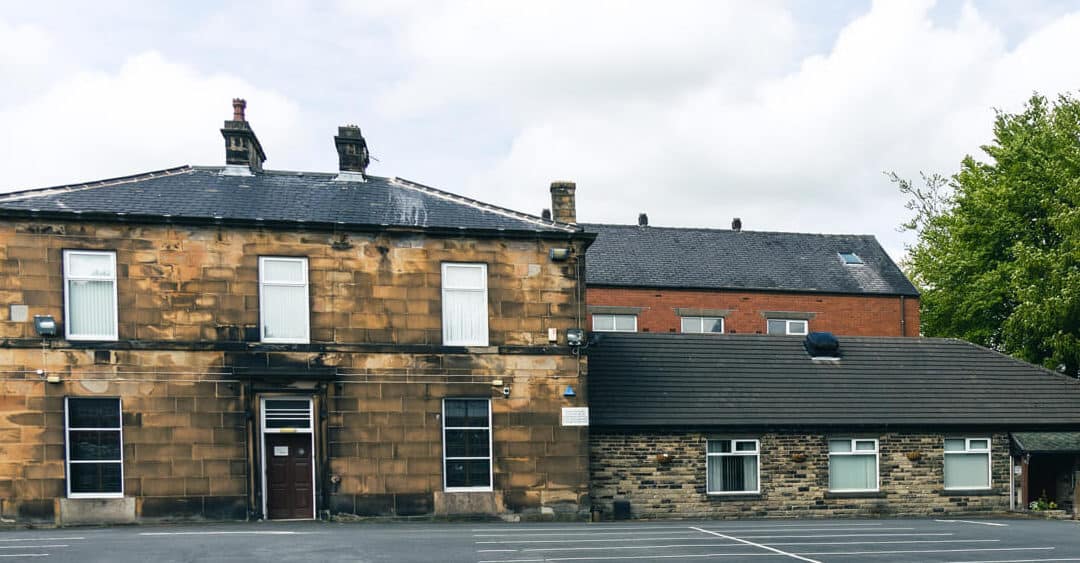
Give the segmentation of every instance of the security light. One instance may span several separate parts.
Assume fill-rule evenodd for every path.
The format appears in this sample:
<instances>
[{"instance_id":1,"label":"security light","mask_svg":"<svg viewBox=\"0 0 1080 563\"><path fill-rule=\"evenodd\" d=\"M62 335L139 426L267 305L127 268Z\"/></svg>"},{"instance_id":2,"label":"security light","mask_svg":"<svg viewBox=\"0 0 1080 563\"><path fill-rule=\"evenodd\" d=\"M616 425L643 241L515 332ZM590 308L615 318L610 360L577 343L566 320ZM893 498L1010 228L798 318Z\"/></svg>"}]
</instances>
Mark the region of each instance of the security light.
<instances>
[{"instance_id":1,"label":"security light","mask_svg":"<svg viewBox=\"0 0 1080 563\"><path fill-rule=\"evenodd\" d=\"M566 334L567 344L570 346L580 346L584 344L584 330L577 328L566 329Z\"/></svg>"},{"instance_id":2,"label":"security light","mask_svg":"<svg viewBox=\"0 0 1080 563\"><path fill-rule=\"evenodd\" d=\"M58 335L58 331L57 324L53 317L49 315L34 315L34 327L38 336L45 337L54 337Z\"/></svg>"}]
</instances>

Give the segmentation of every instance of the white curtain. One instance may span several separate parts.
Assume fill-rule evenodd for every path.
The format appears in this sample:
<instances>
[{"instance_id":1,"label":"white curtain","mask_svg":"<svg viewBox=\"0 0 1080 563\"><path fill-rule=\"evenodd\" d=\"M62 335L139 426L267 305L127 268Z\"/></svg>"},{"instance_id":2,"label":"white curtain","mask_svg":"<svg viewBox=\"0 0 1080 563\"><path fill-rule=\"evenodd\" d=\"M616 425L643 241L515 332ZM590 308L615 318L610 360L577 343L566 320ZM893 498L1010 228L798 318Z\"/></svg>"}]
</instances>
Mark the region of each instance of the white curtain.
<instances>
[{"instance_id":1,"label":"white curtain","mask_svg":"<svg viewBox=\"0 0 1080 563\"><path fill-rule=\"evenodd\" d=\"M872 490L877 488L877 476L876 455L859 455L841 456L830 456L830 490Z\"/></svg>"},{"instance_id":2,"label":"white curtain","mask_svg":"<svg viewBox=\"0 0 1080 563\"><path fill-rule=\"evenodd\" d=\"M111 337L115 331L116 326L113 281L101 281L69 280L68 295L69 308L67 321L69 325L68 331L71 336L106 336Z\"/></svg>"},{"instance_id":3,"label":"white curtain","mask_svg":"<svg viewBox=\"0 0 1080 563\"><path fill-rule=\"evenodd\" d=\"M944 470L944 484L946 488L985 488L989 486L989 456L985 453L973 453L969 454L947 453L945 457Z\"/></svg>"},{"instance_id":4,"label":"white curtain","mask_svg":"<svg viewBox=\"0 0 1080 563\"><path fill-rule=\"evenodd\" d=\"M468 290L444 289L443 294L443 327L444 345L465 345L484 346L488 345L487 308L486 291Z\"/></svg>"},{"instance_id":5,"label":"white curtain","mask_svg":"<svg viewBox=\"0 0 1080 563\"><path fill-rule=\"evenodd\" d=\"M308 307L308 298L306 286L289 286L263 285L263 308L262 315L264 326L263 337L277 339L307 339Z\"/></svg>"}]
</instances>

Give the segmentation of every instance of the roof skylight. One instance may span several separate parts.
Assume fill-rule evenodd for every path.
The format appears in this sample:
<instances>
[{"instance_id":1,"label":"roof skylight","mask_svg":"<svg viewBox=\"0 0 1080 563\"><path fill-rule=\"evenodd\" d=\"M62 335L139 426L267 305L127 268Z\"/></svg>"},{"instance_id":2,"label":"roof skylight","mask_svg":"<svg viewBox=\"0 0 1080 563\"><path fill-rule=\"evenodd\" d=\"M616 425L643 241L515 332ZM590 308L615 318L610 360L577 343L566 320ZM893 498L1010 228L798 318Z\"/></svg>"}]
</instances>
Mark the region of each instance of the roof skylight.
<instances>
[{"instance_id":1,"label":"roof skylight","mask_svg":"<svg viewBox=\"0 0 1080 563\"><path fill-rule=\"evenodd\" d=\"M863 260L859 256L853 252L838 252L839 255L844 264L849 265L859 265L864 264Z\"/></svg>"}]
</instances>

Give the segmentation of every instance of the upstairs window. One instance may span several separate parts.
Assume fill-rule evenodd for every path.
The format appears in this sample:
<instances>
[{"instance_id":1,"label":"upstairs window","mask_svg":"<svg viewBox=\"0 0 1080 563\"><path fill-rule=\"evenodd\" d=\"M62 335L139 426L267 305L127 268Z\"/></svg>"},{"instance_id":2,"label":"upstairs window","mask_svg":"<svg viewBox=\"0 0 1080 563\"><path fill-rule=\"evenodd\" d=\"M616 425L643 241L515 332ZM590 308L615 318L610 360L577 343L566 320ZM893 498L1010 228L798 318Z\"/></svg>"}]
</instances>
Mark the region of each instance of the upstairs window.
<instances>
[{"instance_id":1,"label":"upstairs window","mask_svg":"<svg viewBox=\"0 0 1080 563\"><path fill-rule=\"evenodd\" d=\"M719 334L724 332L724 319L721 317L703 317L685 316L681 318L681 331L684 333L715 333Z\"/></svg>"},{"instance_id":2,"label":"upstairs window","mask_svg":"<svg viewBox=\"0 0 1080 563\"><path fill-rule=\"evenodd\" d=\"M446 263L442 265L442 302L443 346L485 346L489 345L488 321L487 266L483 264Z\"/></svg>"},{"instance_id":3,"label":"upstairs window","mask_svg":"<svg viewBox=\"0 0 1080 563\"><path fill-rule=\"evenodd\" d=\"M597 314L593 313L593 332L637 332L637 322L636 315L616 314Z\"/></svg>"},{"instance_id":4,"label":"upstairs window","mask_svg":"<svg viewBox=\"0 0 1080 563\"><path fill-rule=\"evenodd\" d=\"M759 442L755 440L707 440L707 494L755 493L759 492Z\"/></svg>"},{"instance_id":5,"label":"upstairs window","mask_svg":"<svg viewBox=\"0 0 1080 563\"><path fill-rule=\"evenodd\" d=\"M64 262L65 292L65 328L66 338L70 340L118 340L117 317L116 256L112 251L96 251L68 250L63 252Z\"/></svg>"},{"instance_id":6,"label":"upstairs window","mask_svg":"<svg viewBox=\"0 0 1080 563\"><path fill-rule=\"evenodd\" d=\"M67 397L65 403L67 495L71 498L114 498L123 496L123 475L121 403L119 398L81 398Z\"/></svg>"},{"instance_id":7,"label":"upstairs window","mask_svg":"<svg viewBox=\"0 0 1080 563\"><path fill-rule=\"evenodd\" d=\"M270 257L260 257L259 262L260 290L260 338L262 342L275 343L309 343L309 312L308 263L306 258Z\"/></svg>"},{"instance_id":8,"label":"upstairs window","mask_svg":"<svg viewBox=\"0 0 1080 563\"><path fill-rule=\"evenodd\" d=\"M767 333L775 335L804 335L808 334L808 320L775 319L767 319Z\"/></svg>"},{"instance_id":9,"label":"upstairs window","mask_svg":"<svg viewBox=\"0 0 1080 563\"><path fill-rule=\"evenodd\" d=\"M859 256L853 252L840 252L839 255L843 263L847 265L860 265L864 264L863 260Z\"/></svg>"},{"instance_id":10,"label":"upstairs window","mask_svg":"<svg viewBox=\"0 0 1080 563\"><path fill-rule=\"evenodd\" d=\"M990 473L991 469L990 456L990 438L946 438L944 442L944 486L946 490L957 489L990 489Z\"/></svg>"}]
</instances>

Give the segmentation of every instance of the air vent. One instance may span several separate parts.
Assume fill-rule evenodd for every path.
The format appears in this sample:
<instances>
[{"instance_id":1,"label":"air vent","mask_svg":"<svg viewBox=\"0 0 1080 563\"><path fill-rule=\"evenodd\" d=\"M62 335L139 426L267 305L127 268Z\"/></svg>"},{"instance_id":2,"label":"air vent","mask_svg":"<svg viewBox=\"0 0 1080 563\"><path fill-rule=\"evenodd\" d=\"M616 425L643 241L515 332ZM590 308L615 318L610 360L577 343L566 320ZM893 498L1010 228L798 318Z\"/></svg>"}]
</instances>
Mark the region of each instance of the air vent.
<instances>
[{"instance_id":1,"label":"air vent","mask_svg":"<svg viewBox=\"0 0 1080 563\"><path fill-rule=\"evenodd\" d=\"M840 358L839 341L831 332L811 332L806 337L804 343L808 353L813 358Z\"/></svg>"}]
</instances>

